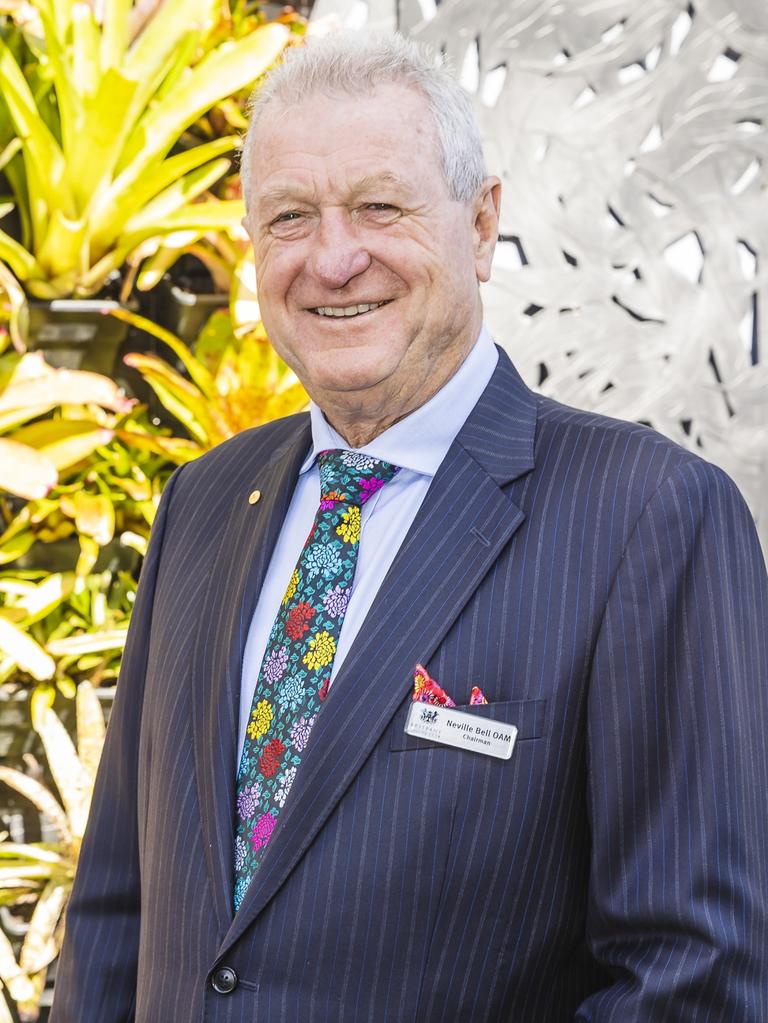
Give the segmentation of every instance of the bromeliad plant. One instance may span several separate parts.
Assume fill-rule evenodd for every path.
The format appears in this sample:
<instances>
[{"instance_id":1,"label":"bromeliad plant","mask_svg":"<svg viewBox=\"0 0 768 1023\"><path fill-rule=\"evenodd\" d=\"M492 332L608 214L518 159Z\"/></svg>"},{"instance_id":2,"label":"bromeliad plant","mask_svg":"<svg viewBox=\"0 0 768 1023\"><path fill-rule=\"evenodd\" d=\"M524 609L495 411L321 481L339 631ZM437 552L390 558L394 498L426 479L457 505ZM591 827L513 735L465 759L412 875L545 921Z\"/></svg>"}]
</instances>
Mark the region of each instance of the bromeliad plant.
<instances>
[{"instance_id":1,"label":"bromeliad plant","mask_svg":"<svg viewBox=\"0 0 768 1023\"><path fill-rule=\"evenodd\" d=\"M11 567L0 573L0 685L9 690L30 688L33 717L40 706L52 706L57 691L69 699L74 696L79 684L87 680L96 685L112 684L117 678L137 586L136 580L130 573L106 571L79 578L73 572L53 573Z\"/></svg>"},{"instance_id":2,"label":"bromeliad plant","mask_svg":"<svg viewBox=\"0 0 768 1023\"><path fill-rule=\"evenodd\" d=\"M112 427L118 416L127 414L134 405L109 378L93 373L52 368L44 360L41 353L20 353L10 349L8 333L0 331L0 483L0 489L27 499L44 499L67 470L81 462L113 437Z\"/></svg>"},{"instance_id":3,"label":"bromeliad plant","mask_svg":"<svg viewBox=\"0 0 768 1023\"><path fill-rule=\"evenodd\" d=\"M77 750L54 710L41 706L33 716L33 724L41 739L50 771L61 798L61 804L51 790L30 775L0 765L0 780L31 801L57 834L54 842L15 843L6 840L0 841L0 903L18 908L35 904L18 959L5 933L0 930L0 979L15 1002L19 1018L26 1021L38 1020L40 1000L49 966L60 950L64 927L64 913L71 889L105 734L103 713L94 689L85 681L78 688L76 699L77 729Z\"/></svg>"},{"instance_id":4,"label":"bromeliad plant","mask_svg":"<svg viewBox=\"0 0 768 1023\"><path fill-rule=\"evenodd\" d=\"M130 422L117 435L121 441L142 451L160 454L179 464L192 460L213 446L243 430L305 409L309 399L302 385L273 349L260 322L251 324L243 331L236 331L231 311L221 310L212 315L195 343L194 353L175 335L139 316L124 310L116 310L111 313L152 334L169 348L185 371L184 376L168 362L154 355L131 353L125 356L126 363L138 370L166 409L177 418L188 433L188 437L165 437L135 429Z\"/></svg>"},{"instance_id":5,"label":"bromeliad plant","mask_svg":"<svg viewBox=\"0 0 768 1023\"><path fill-rule=\"evenodd\" d=\"M113 540L143 555L162 489L176 464L164 453L150 450L140 451L126 445L121 436L130 428L150 437L161 433L149 421L140 405L128 415L104 417L103 442L90 443L88 455L60 474L59 481L42 496L35 496L17 510L8 499L0 498L0 565L7 565L29 554L37 563L44 557L35 545L57 543L76 537L79 544L79 558L76 553L65 567L74 568L79 577L92 571L102 549L108 546L115 555ZM46 424L53 437L58 427L67 428L67 420L52 419Z\"/></svg>"},{"instance_id":6,"label":"bromeliad plant","mask_svg":"<svg viewBox=\"0 0 768 1023\"><path fill-rule=\"evenodd\" d=\"M0 529L0 565L6 565L26 556L36 544L48 544L78 537L80 558L65 567L74 568L81 578L92 571L101 549L116 537L142 555L162 489L175 464L161 454L128 449L116 434L129 424L149 435L155 430L142 407L126 398L110 378L91 373L50 368L40 353L20 353L9 349L8 336L0 334ZM28 499L20 508L18 498Z\"/></svg>"},{"instance_id":7,"label":"bromeliad plant","mask_svg":"<svg viewBox=\"0 0 768 1023\"><path fill-rule=\"evenodd\" d=\"M247 129L247 105L251 93L247 88L224 99L216 104L191 127L190 132L204 142L233 132L242 133ZM240 39L250 34L267 21L262 5L252 0L223 0L219 9L219 19L210 36L211 45L215 45L226 39ZM285 6L275 20L287 26L298 42L307 31L307 21L293 8ZM215 190L218 197L229 197L221 194L223 185L219 184Z\"/></svg>"},{"instance_id":8,"label":"bromeliad plant","mask_svg":"<svg viewBox=\"0 0 768 1023\"><path fill-rule=\"evenodd\" d=\"M165 238L155 252L142 262L135 286L140 291L149 290L175 263L182 255L193 254L207 269L218 292L228 292L233 284L236 269L250 245L245 234L234 228L228 233L203 230L180 232ZM246 88L220 101L194 123L185 137L199 144L234 133L241 135L247 130L247 107L251 89ZM220 7L219 20L209 36L210 45L216 45L226 39L242 39L255 31L267 20L260 5L252 0L223 0ZM217 198L225 200L240 198L241 192L238 168L232 168L210 189ZM290 7L285 7L275 21L287 26L291 33L289 42L300 43L307 29L306 20Z\"/></svg>"},{"instance_id":9,"label":"bromeliad plant","mask_svg":"<svg viewBox=\"0 0 768 1023\"><path fill-rule=\"evenodd\" d=\"M115 435L130 420L150 435L153 428L140 406L126 400L111 380L94 374L51 369L39 355L5 351L0 362L0 491L0 565L9 567L0 573L0 685L35 685L33 700L52 701L56 688L70 697L83 677L106 683L116 678L137 582L127 571L92 572L101 550L117 536L122 546L110 555L110 561L127 561L121 552L128 548L135 566L144 550L163 486L175 465L166 456L128 449ZM69 571L51 572L51 550L56 550ZM30 557L46 565L46 571L28 567Z\"/></svg>"},{"instance_id":10,"label":"bromeliad plant","mask_svg":"<svg viewBox=\"0 0 768 1023\"><path fill-rule=\"evenodd\" d=\"M218 19L219 0L162 0L135 38L130 37L133 0L106 0L98 5L75 0L31 0L37 21L22 28L11 17L0 41L0 166L13 194L0 205L0 216L13 212L17 228L0 231L0 255L30 295L44 299L95 294L138 248L180 231L229 230L243 216L240 200L197 201L230 167L227 154L238 144L235 133L184 149L177 145L186 129L214 105L256 81L278 57L291 35L286 24L256 24L246 35L207 46L208 38Z\"/></svg>"}]
</instances>

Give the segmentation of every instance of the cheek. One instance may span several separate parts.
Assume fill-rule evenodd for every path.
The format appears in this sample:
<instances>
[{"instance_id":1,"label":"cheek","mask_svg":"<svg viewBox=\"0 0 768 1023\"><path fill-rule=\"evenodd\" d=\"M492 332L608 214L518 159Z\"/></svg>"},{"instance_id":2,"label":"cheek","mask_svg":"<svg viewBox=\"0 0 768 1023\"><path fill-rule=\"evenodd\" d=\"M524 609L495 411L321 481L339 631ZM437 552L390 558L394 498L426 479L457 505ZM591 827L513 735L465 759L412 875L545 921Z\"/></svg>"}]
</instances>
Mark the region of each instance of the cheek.
<instances>
[{"instance_id":1,"label":"cheek","mask_svg":"<svg viewBox=\"0 0 768 1023\"><path fill-rule=\"evenodd\" d=\"M301 254L293 250L282 249L274 243L274 239L269 239L254 250L257 290L260 304L278 306L301 271Z\"/></svg>"},{"instance_id":2,"label":"cheek","mask_svg":"<svg viewBox=\"0 0 768 1023\"><path fill-rule=\"evenodd\" d=\"M288 367L303 379L306 373L304 362L301 357L301 346L293 340L293 333L289 330L281 327L280 321L276 319L272 323L272 318L267 315L263 320L271 346Z\"/></svg>"},{"instance_id":3,"label":"cheek","mask_svg":"<svg viewBox=\"0 0 768 1023\"><path fill-rule=\"evenodd\" d=\"M410 239L411 244L405 258L400 263L403 275L414 285L428 289L427 300L436 295L452 294L455 288L464 286L468 273L474 280L474 263L471 240L464 224L449 223L436 230L433 225L416 230Z\"/></svg>"}]
</instances>

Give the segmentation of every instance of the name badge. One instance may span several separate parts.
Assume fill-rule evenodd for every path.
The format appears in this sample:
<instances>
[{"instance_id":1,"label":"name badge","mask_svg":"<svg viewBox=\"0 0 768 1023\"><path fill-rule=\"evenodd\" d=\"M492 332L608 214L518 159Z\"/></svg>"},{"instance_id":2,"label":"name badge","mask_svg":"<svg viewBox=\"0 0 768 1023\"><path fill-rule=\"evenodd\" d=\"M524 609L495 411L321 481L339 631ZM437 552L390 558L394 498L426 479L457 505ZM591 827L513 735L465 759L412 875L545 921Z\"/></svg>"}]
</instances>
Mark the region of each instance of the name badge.
<instances>
[{"instance_id":1,"label":"name badge","mask_svg":"<svg viewBox=\"0 0 768 1023\"><path fill-rule=\"evenodd\" d=\"M456 709L419 702L413 702L410 707L404 731L409 735L466 750L504 759L511 757L517 734L517 727L474 714L466 713Z\"/></svg>"}]
</instances>

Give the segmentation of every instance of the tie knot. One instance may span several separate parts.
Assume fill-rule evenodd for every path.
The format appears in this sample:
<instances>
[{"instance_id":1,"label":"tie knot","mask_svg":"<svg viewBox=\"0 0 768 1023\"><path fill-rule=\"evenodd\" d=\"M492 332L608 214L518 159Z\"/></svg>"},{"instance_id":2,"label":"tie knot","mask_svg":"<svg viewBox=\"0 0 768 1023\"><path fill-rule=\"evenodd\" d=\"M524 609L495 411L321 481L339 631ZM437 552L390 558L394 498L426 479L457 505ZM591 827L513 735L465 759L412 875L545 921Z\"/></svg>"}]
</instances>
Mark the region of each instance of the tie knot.
<instances>
[{"instance_id":1,"label":"tie knot","mask_svg":"<svg viewBox=\"0 0 768 1023\"><path fill-rule=\"evenodd\" d=\"M352 451L335 449L323 451L318 454L318 461L321 484L321 509L330 509L337 501L362 505L389 481L400 468L372 456Z\"/></svg>"}]
</instances>

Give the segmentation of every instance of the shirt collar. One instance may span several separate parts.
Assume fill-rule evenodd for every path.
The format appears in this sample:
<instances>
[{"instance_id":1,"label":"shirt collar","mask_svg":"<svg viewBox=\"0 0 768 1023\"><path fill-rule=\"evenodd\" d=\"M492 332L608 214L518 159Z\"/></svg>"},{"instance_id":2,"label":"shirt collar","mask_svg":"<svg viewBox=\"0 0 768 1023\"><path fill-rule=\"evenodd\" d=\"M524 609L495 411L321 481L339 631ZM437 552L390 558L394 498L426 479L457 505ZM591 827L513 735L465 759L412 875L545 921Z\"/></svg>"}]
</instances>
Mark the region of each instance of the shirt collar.
<instances>
[{"instance_id":1,"label":"shirt collar","mask_svg":"<svg viewBox=\"0 0 768 1023\"><path fill-rule=\"evenodd\" d=\"M498 361L498 353L487 329L483 327L473 348L457 371L429 401L389 428L364 447L356 450L423 475L434 476L459 431L489 382ZM310 410L313 445L301 468L303 474L313 465L318 453L326 449L348 448L346 442L328 422L318 406L311 401Z\"/></svg>"}]
</instances>

